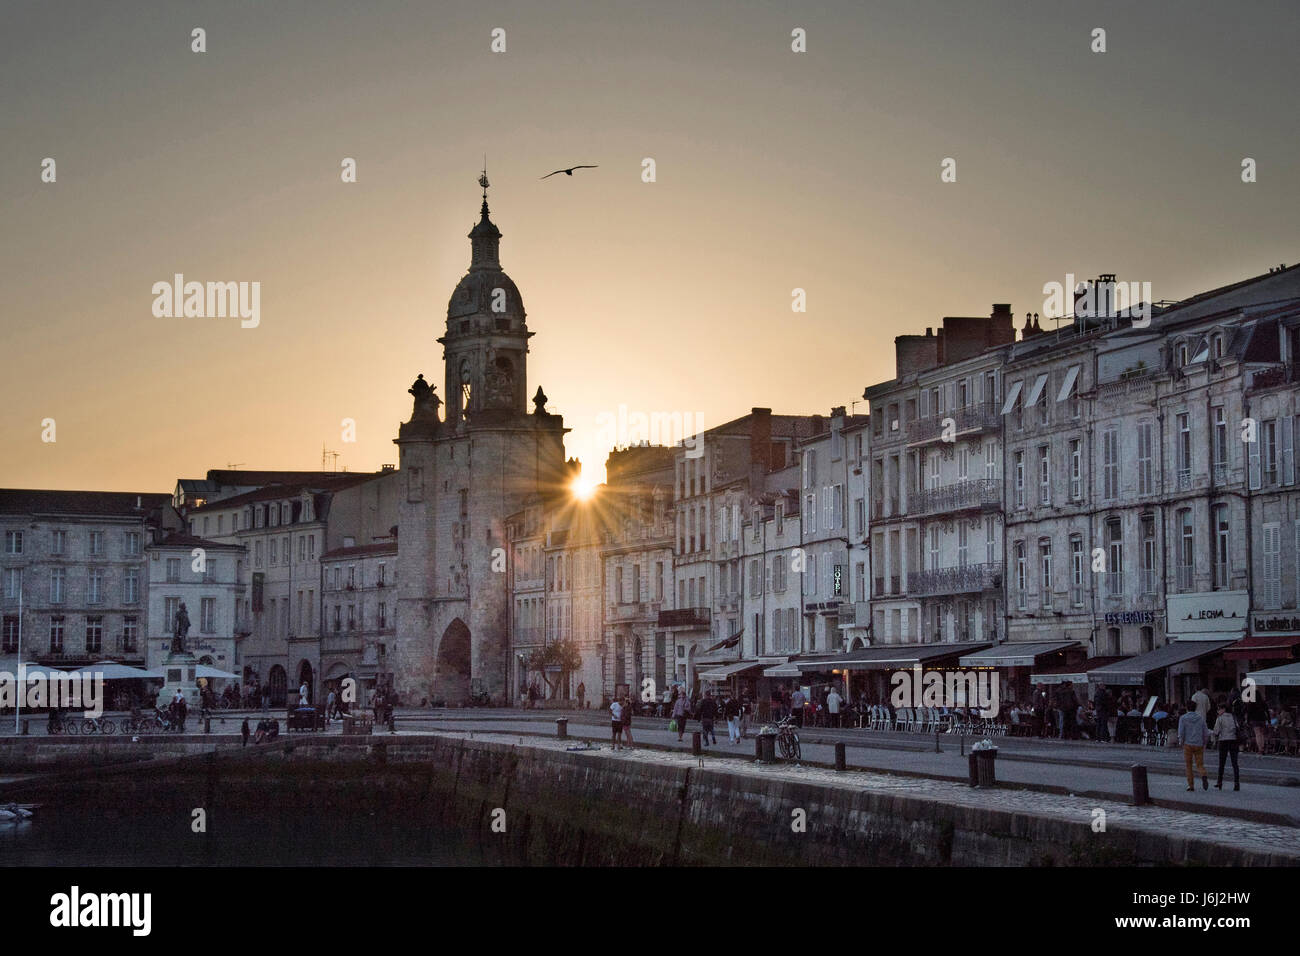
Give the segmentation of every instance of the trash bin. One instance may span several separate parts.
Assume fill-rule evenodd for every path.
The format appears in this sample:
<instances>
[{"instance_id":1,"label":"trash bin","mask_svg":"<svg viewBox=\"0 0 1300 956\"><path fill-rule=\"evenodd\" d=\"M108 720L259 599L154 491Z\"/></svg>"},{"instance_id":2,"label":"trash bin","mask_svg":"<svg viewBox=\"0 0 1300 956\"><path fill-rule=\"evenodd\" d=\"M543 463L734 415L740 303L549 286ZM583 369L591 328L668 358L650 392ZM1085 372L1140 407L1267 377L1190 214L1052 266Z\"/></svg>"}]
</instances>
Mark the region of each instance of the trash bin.
<instances>
[{"instance_id":1,"label":"trash bin","mask_svg":"<svg viewBox=\"0 0 1300 956\"><path fill-rule=\"evenodd\" d=\"M776 759L776 741L778 734L774 727L765 726L757 734L761 756L759 762L774 763Z\"/></svg>"},{"instance_id":2,"label":"trash bin","mask_svg":"<svg viewBox=\"0 0 1300 956\"><path fill-rule=\"evenodd\" d=\"M996 786L995 763L998 751L997 747L972 749L972 758L975 764L977 785L982 788L990 788Z\"/></svg>"}]
</instances>

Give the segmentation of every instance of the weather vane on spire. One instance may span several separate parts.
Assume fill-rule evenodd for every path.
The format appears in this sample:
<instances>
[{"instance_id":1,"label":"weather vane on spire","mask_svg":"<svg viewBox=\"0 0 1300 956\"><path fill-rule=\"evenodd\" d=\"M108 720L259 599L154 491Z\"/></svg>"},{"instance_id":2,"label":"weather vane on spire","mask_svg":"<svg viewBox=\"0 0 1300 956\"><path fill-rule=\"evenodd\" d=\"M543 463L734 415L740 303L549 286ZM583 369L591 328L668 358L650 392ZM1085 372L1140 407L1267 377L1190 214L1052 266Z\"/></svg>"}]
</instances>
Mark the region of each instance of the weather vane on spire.
<instances>
[{"instance_id":1,"label":"weather vane on spire","mask_svg":"<svg viewBox=\"0 0 1300 956\"><path fill-rule=\"evenodd\" d=\"M478 180L479 185L483 188L483 199L486 203L486 191L490 184L486 172L486 156L485 154L483 170Z\"/></svg>"}]
</instances>

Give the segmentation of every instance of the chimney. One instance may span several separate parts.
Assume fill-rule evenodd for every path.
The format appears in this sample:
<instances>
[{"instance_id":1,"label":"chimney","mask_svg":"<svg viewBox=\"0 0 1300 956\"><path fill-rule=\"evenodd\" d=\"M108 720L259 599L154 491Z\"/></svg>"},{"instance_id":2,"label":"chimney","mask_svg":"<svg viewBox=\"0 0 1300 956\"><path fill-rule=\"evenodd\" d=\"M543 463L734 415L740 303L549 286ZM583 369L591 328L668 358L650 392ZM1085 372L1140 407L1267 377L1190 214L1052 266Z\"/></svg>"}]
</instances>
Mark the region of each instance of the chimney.
<instances>
[{"instance_id":1,"label":"chimney","mask_svg":"<svg viewBox=\"0 0 1300 956\"><path fill-rule=\"evenodd\" d=\"M771 428L771 408L752 407L751 413L750 456L751 464L758 464L766 466L770 458Z\"/></svg>"}]
</instances>

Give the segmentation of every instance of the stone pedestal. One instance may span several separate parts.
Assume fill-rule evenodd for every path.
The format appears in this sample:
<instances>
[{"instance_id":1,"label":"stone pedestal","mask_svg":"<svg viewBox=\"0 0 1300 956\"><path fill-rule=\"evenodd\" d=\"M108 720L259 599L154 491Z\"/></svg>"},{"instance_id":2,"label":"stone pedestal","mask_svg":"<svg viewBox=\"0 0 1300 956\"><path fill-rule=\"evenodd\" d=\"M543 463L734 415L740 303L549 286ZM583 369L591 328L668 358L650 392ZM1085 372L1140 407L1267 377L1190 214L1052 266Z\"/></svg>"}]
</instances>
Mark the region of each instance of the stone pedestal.
<instances>
[{"instance_id":1,"label":"stone pedestal","mask_svg":"<svg viewBox=\"0 0 1300 956\"><path fill-rule=\"evenodd\" d=\"M186 702L189 716L197 720L200 708L200 694L196 677L197 657L187 652L171 652L161 667L164 675L164 685L155 702L160 709L167 710L179 687Z\"/></svg>"}]
</instances>

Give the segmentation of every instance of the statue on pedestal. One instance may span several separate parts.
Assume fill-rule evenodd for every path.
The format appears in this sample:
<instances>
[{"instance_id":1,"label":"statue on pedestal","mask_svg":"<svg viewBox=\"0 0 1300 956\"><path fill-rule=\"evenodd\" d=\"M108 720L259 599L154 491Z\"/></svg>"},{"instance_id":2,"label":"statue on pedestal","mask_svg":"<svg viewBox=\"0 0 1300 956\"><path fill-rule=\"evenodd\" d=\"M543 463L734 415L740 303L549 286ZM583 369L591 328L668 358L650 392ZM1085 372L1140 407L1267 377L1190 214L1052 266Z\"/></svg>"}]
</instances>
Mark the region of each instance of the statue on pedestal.
<instances>
[{"instance_id":1,"label":"statue on pedestal","mask_svg":"<svg viewBox=\"0 0 1300 956\"><path fill-rule=\"evenodd\" d=\"M441 400L436 394L436 387L427 383L421 373L408 391L414 398L412 420L432 420L437 421Z\"/></svg>"},{"instance_id":2,"label":"statue on pedestal","mask_svg":"<svg viewBox=\"0 0 1300 956\"><path fill-rule=\"evenodd\" d=\"M176 615L170 653L177 654L185 653L185 639L191 626L185 603L181 602Z\"/></svg>"}]
</instances>

